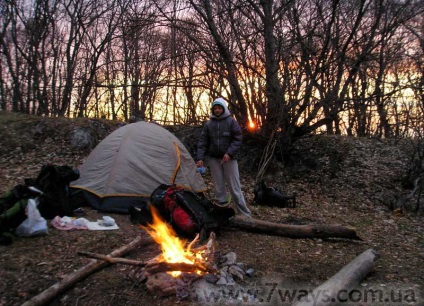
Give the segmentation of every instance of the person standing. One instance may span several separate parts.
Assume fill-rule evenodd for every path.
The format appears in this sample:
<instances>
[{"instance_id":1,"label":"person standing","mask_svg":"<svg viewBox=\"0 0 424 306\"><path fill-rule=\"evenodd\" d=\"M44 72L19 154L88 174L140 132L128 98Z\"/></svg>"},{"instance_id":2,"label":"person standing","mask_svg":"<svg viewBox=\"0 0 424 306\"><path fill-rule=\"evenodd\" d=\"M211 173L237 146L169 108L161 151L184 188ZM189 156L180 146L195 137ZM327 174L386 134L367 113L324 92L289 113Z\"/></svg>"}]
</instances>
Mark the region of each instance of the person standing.
<instances>
[{"instance_id":1,"label":"person standing","mask_svg":"<svg viewBox=\"0 0 424 306\"><path fill-rule=\"evenodd\" d=\"M209 165L214 186L214 190L215 196L221 205L226 205L230 202L232 197L236 205L237 211L245 216L250 217L251 213L246 204L241 188L238 165L236 158L237 153L242 145L242 132L239 125L229 112L226 101L222 98L218 98L212 102L210 119L205 124L202 130L197 146L197 167L203 167L205 156L208 156Z\"/></svg>"}]
</instances>

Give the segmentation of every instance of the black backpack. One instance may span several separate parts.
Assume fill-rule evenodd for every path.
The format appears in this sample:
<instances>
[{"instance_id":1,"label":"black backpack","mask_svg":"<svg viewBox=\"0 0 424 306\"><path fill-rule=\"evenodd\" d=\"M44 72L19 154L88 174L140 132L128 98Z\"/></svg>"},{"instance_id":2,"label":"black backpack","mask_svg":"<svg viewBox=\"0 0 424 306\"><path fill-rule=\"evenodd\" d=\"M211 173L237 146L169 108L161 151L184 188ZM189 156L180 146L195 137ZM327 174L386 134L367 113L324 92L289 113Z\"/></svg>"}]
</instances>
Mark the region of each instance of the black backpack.
<instances>
[{"instance_id":1,"label":"black backpack","mask_svg":"<svg viewBox=\"0 0 424 306\"><path fill-rule=\"evenodd\" d=\"M79 171L68 166L43 165L40 172L35 180L31 179L25 180L26 185L33 186L41 190L44 193L39 197L40 202L38 208L42 216L47 219L51 219L57 216L72 216L75 208L78 208L72 206L69 190L69 183L79 178Z\"/></svg>"},{"instance_id":2,"label":"black backpack","mask_svg":"<svg viewBox=\"0 0 424 306\"><path fill-rule=\"evenodd\" d=\"M27 217L25 211L29 199L38 197L39 200L38 209L43 217L47 219L51 219L58 215L61 216L71 216L76 207L72 207L69 191L69 183L79 178L79 171L68 166L44 165L36 179L25 179L25 185L17 185L11 190L0 197L0 244L10 244L12 240L6 233L11 232L17 228Z\"/></svg>"}]
</instances>

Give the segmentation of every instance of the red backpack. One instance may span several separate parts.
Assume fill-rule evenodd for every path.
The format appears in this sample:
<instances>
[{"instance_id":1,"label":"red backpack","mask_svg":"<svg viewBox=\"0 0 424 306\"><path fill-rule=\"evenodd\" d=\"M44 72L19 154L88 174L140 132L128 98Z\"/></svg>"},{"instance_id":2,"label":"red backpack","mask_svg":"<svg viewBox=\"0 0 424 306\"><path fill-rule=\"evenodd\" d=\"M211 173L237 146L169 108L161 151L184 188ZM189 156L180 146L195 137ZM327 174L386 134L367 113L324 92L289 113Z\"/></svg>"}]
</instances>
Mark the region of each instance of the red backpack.
<instances>
[{"instance_id":1,"label":"red backpack","mask_svg":"<svg viewBox=\"0 0 424 306\"><path fill-rule=\"evenodd\" d=\"M193 192L184 188L173 185L162 184L152 192L150 199L150 203L156 208L163 219L167 222L172 225L177 234L189 237L194 237L196 233L200 234L201 239L206 239L211 231L218 232L222 223L234 215L234 211L228 208L226 212L212 204L212 202L205 198L200 196Z\"/></svg>"},{"instance_id":2,"label":"red backpack","mask_svg":"<svg viewBox=\"0 0 424 306\"><path fill-rule=\"evenodd\" d=\"M185 191L183 188L172 185L165 190L165 193L162 199L162 203L163 207L161 213L169 217L167 221L170 221L173 226L187 235L193 235L200 230L199 226L196 221L194 215L190 216L188 212L181 206L181 196L184 196Z\"/></svg>"}]
</instances>

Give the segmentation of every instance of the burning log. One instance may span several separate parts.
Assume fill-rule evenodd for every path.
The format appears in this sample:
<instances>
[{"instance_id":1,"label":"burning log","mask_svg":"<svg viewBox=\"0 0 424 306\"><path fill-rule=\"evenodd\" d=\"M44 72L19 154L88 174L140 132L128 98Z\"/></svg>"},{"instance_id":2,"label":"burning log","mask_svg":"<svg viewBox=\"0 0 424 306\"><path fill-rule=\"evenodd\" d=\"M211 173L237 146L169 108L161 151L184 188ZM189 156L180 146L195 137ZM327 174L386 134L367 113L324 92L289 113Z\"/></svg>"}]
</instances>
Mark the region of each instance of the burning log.
<instances>
[{"instance_id":1,"label":"burning log","mask_svg":"<svg viewBox=\"0 0 424 306\"><path fill-rule=\"evenodd\" d=\"M312 225L292 225L275 223L251 218L236 217L235 217L230 220L229 224L231 227L251 232L294 238L344 238L356 240L362 240L356 233L354 229L342 226L343 225L322 225L318 224Z\"/></svg>"},{"instance_id":2,"label":"burning log","mask_svg":"<svg viewBox=\"0 0 424 306\"><path fill-rule=\"evenodd\" d=\"M147 290L155 295L162 296L176 295L180 298L184 298L189 294L191 284L200 278L204 275L212 275L217 272L214 267L212 260L213 259L216 245L215 234L211 233L207 243L201 247L193 248L193 245L200 239L197 235L185 250L181 250L185 254L187 262L168 262L164 253L146 262L145 266L142 270L140 274L141 281L146 283Z\"/></svg>"},{"instance_id":3,"label":"burning log","mask_svg":"<svg viewBox=\"0 0 424 306\"><path fill-rule=\"evenodd\" d=\"M202 262L195 261L194 263L186 263L182 262L174 263L164 261L162 254L155 257L147 261L141 261L116 257L112 257L108 255L90 252L78 252L79 255L102 260L112 264L117 264L115 263L144 267L146 275L152 275L157 273L178 271L188 273L194 273L198 272L203 273L214 273L216 272L213 265L210 261L212 253L215 252L216 242L216 237L214 233L211 233L210 237L207 243L199 248L191 248L199 239L198 234L194 239L187 247L187 251L193 253L193 254L200 253L207 258L202 258Z\"/></svg>"},{"instance_id":4,"label":"burning log","mask_svg":"<svg viewBox=\"0 0 424 306\"><path fill-rule=\"evenodd\" d=\"M207 272L214 272L213 269L209 268L205 265L198 263L191 264L187 263L175 263L163 262L157 261L159 256L156 257L146 262L135 260L123 258L115 257L110 257L109 255L105 255L96 253L86 252L78 252L79 255L102 260L112 264L123 264L142 267L145 267L145 271L149 274L152 274L164 272L180 271L182 272L195 273L196 271Z\"/></svg>"},{"instance_id":5,"label":"burning log","mask_svg":"<svg viewBox=\"0 0 424 306\"><path fill-rule=\"evenodd\" d=\"M204 276L207 282L219 285L235 285L235 279L242 281L247 272L243 270L244 264L236 262L236 257L235 253L231 252L225 256L221 257L216 252L216 236L212 231L206 244L199 247L194 248L194 244L199 241L199 235L186 247L186 241L180 240L173 229L153 210L152 215L153 222L146 227L141 227L161 246L162 254L147 262L139 275L141 282L145 282L148 290L152 293L159 296L177 295L180 299L187 297L191 291L191 286L194 281ZM104 258L108 260L111 258Z\"/></svg>"},{"instance_id":6,"label":"burning log","mask_svg":"<svg viewBox=\"0 0 424 306\"><path fill-rule=\"evenodd\" d=\"M212 272L214 271L209 271L204 265L198 264L179 263L159 262L153 262L155 263L150 263L145 266L145 268L146 272L150 275L163 272L180 271L180 272L195 273L196 271L207 272Z\"/></svg>"}]
</instances>

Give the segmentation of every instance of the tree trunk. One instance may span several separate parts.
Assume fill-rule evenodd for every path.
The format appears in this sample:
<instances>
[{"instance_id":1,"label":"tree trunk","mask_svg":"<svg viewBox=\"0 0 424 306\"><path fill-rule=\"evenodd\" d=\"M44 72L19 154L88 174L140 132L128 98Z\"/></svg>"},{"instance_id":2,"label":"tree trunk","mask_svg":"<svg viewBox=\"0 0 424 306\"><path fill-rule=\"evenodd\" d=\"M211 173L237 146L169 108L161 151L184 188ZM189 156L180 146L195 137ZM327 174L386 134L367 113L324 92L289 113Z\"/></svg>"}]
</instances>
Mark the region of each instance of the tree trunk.
<instances>
[{"instance_id":1,"label":"tree trunk","mask_svg":"<svg viewBox=\"0 0 424 306\"><path fill-rule=\"evenodd\" d=\"M340 225L322 225L318 224L314 225L291 225L275 223L251 218L234 217L234 218L230 220L230 226L236 228L250 232L294 238L344 238L358 240L362 240L356 233L354 229L345 227Z\"/></svg>"},{"instance_id":2,"label":"tree trunk","mask_svg":"<svg viewBox=\"0 0 424 306\"><path fill-rule=\"evenodd\" d=\"M283 105L284 96L283 96L278 76L279 68L279 63L277 58L276 45L274 34L274 26L275 22L273 19L273 10L274 0L260 1L263 11L263 16L262 21L264 24L264 43L265 59L266 81L266 95L268 102L266 129L268 135L274 130L278 128L281 123L280 119L288 115L285 112Z\"/></svg>"},{"instance_id":3,"label":"tree trunk","mask_svg":"<svg viewBox=\"0 0 424 306\"><path fill-rule=\"evenodd\" d=\"M316 306L335 305L335 301L342 302L340 299L340 292L346 292L342 296L347 296L350 290L354 289L365 277L373 268L375 262L379 257L376 251L372 249L368 249L357 257L347 265L345 266L337 273L324 283L315 289L303 299L292 305L295 306L303 306L312 305Z\"/></svg>"}]
</instances>

